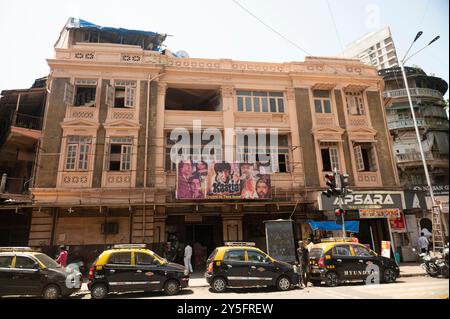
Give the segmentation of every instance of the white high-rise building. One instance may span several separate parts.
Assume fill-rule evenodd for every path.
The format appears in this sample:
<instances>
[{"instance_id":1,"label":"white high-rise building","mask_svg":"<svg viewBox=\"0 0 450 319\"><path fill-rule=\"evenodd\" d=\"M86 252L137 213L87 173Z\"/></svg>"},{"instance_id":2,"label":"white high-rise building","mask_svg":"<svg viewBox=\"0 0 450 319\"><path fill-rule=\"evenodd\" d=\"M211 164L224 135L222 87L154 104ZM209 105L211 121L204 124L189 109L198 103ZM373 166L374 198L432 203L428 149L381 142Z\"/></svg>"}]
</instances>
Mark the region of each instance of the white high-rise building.
<instances>
[{"instance_id":1,"label":"white high-rise building","mask_svg":"<svg viewBox=\"0 0 450 319\"><path fill-rule=\"evenodd\" d=\"M349 58L355 58L360 59L363 63L374 66L379 70L388 68L398 66L398 59L390 28L387 26L380 30L368 34L356 41L348 45L341 54L340 57Z\"/></svg>"}]
</instances>

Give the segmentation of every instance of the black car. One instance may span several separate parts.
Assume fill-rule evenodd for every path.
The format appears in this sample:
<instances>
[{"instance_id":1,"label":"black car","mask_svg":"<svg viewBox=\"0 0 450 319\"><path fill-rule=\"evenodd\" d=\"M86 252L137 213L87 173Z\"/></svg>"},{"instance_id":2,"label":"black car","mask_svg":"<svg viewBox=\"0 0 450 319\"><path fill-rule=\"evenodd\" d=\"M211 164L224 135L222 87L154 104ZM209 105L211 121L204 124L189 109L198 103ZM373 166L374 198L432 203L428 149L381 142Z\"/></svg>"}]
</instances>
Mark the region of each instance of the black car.
<instances>
[{"instance_id":1,"label":"black car","mask_svg":"<svg viewBox=\"0 0 450 319\"><path fill-rule=\"evenodd\" d=\"M207 260L207 270L204 276L214 292L223 292L228 287L276 286L278 290L285 291L298 284L299 279L296 267L284 262L278 261L274 259L259 249L252 246L252 243L231 243L227 246L217 247Z\"/></svg>"},{"instance_id":2,"label":"black car","mask_svg":"<svg viewBox=\"0 0 450 319\"><path fill-rule=\"evenodd\" d=\"M314 285L320 285L322 281L328 286L333 287L338 285L342 282L359 281L364 281L368 284L379 283L387 283L394 282L399 276L400 269L394 260L379 255L361 244L352 242L340 241L335 242L331 242L316 244L312 246L309 254L310 260L310 281Z\"/></svg>"},{"instance_id":3,"label":"black car","mask_svg":"<svg viewBox=\"0 0 450 319\"><path fill-rule=\"evenodd\" d=\"M81 274L60 266L57 262L41 252L35 251L29 248L0 248L0 295L38 295L48 299L55 299L61 296L67 297L81 288L82 280Z\"/></svg>"},{"instance_id":4,"label":"black car","mask_svg":"<svg viewBox=\"0 0 450 319\"><path fill-rule=\"evenodd\" d=\"M188 287L189 279L189 273L184 266L169 262L149 249L145 249L145 245L115 245L113 249L107 250L102 253L93 264L89 271L89 277L88 288L91 292L92 299L101 299L107 297L109 292L153 291L158 291L162 290L168 295L173 295L178 293L180 289Z\"/></svg>"}]
</instances>

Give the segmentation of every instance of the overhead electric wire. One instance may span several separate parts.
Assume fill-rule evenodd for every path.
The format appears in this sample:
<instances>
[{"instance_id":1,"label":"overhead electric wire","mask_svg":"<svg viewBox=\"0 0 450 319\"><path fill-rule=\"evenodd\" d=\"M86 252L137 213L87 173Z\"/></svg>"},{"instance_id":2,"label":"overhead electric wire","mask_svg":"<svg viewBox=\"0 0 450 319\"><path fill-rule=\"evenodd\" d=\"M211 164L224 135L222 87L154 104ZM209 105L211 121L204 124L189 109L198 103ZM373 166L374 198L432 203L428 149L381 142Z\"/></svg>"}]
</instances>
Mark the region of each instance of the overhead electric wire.
<instances>
[{"instance_id":1,"label":"overhead electric wire","mask_svg":"<svg viewBox=\"0 0 450 319\"><path fill-rule=\"evenodd\" d=\"M329 0L326 0L326 1L329 11L331 18L331 19L333 23L337 38L338 38L340 46L341 46L341 50L344 50L344 46L338 30L334 17Z\"/></svg>"}]
</instances>

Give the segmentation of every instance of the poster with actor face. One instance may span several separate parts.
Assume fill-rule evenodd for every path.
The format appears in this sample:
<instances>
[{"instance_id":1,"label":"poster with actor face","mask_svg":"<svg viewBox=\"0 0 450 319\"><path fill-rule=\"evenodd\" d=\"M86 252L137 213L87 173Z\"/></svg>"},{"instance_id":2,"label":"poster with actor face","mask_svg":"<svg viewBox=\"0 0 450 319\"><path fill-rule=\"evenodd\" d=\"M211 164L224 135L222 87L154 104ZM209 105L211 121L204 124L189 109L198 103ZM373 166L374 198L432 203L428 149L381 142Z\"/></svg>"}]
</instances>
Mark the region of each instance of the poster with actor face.
<instances>
[{"instance_id":1,"label":"poster with actor face","mask_svg":"<svg viewBox=\"0 0 450 319\"><path fill-rule=\"evenodd\" d=\"M245 163L212 162L208 163L202 161L198 162L186 161L178 163L177 186L177 199L251 199L255 200L266 199L272 199L270 175L260 170L260 165L257 164Z\"/></svg>"}]
</instances>

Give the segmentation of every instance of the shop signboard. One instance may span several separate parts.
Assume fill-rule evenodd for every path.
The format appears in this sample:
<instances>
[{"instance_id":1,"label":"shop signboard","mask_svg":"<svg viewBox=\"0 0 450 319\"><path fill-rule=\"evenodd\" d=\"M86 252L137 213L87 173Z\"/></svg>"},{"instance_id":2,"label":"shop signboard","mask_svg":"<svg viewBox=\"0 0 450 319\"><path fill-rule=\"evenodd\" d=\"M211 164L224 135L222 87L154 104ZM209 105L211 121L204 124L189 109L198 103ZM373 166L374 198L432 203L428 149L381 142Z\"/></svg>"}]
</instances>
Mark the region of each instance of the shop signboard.
<instances>
[{"instance_id":1,"label":"shop signboard","mask_svg":"<svg viewBox=\"0 0 450 319\"><path fill-rule=\"evenodd\" d=\"M294 240L293 225L293 220L283 220L278 220L264 221L265 225L266 240L267 248L267 253L272 257L278 260L294 264L296 261L296 252Z\"/></svg>"},{"instance_id":2,"label":"shop signboard","mask_svg":"<svg viewBox=\"0 0 450 319\"><path fill-rule=\"evenodd\" d=\"M343 200L343 207L345 210L376 209L400 209L403 207L402 202L402 192L356 192L346 196ZM333 211L339 207L339 197L331 197L329 198L325 195L321 194L319 198L319 210Z\"/></svg>"},{"instance_id":3,"label":"shop signboard","mask_svg":"<svg viewBox=\"0 0 450 319\"><path fill-rule=\"evenodd\" d=\"M397 209L359 209L359 214L361 219L386 218L391 219L396 218L400 218L400 209L396 208Z\"/></svg>"},{"instance_id":4,"label":"shop signboard","mask_svg":"<svg viewBox=\"0 0 450 319\"><path fill-rule=\"evenodd\" d=\"M405 220L403 212L400 212L400 216L397 218L389 219L390 225L392 232L403 233L407 232Z\"/></svg>"},{"instance_id":5,"label":"shop signboard","mask_svg":"<svg viewBox=\"0 0 450 319\"><path fill-rule=\"evenodd\" d=\"M391 242L389 241L382 241L381 244L381 254L383 257L390 258L391 252Z\"/></svg>"},{"instance_id":6,"label":"shop signboard","mask_svg":"<svg viewBox=\"0 0 450 319\"><path fill-rule=\"evenodd\" d=\"M449 185L432 185L433 192L434 196L447 195L449 195ZM415 191L421 191L426 193L426 196L430 196L429 187L428 185L417 185L410 187Z\"/></svg>"},{"instance_id":7,"label":"shop signboard","mask_svg":"<svg viewBox=\"0 0 450 319\"><path fill-rule=\"evenodd\" d=\"M265 172L258 164L244 163L212 162L207 163L203 161L195 162L187 161L177 163L177 182L176 199L200 200L205 199L241 199L264 200L272 199L270 175Z\"/></svg>"}]
</instances>

